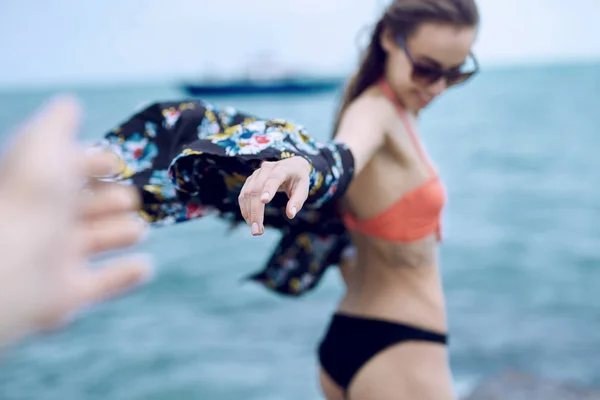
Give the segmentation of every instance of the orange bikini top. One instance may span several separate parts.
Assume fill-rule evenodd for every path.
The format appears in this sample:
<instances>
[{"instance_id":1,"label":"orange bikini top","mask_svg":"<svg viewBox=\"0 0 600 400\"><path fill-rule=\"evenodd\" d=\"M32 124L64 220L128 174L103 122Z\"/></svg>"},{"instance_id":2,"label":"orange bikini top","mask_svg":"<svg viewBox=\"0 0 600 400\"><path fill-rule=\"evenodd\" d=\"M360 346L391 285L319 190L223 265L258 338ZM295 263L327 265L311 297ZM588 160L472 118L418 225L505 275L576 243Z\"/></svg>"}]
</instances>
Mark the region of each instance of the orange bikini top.
<instances>
[{"instance_id":1,"label":"orange bikini top","mask_svg":"<svg viewBox=\"0 0 600 400\"><path fill-rule=\"evenodd\" d=\"M395 242L410 242L420 240L435 232L438 241L441 240L441 214L446 199L444 187L406 116L405 112L386 81L381 80L380 85L383 92L395 106L419 154L427 164L430 176L427 181L404 195L388 208L379 214L367 219L358 219L348 213L343 214L344 221L347 228L361 233L365 235L379 238Z\"/></svg>"}]
</instances>

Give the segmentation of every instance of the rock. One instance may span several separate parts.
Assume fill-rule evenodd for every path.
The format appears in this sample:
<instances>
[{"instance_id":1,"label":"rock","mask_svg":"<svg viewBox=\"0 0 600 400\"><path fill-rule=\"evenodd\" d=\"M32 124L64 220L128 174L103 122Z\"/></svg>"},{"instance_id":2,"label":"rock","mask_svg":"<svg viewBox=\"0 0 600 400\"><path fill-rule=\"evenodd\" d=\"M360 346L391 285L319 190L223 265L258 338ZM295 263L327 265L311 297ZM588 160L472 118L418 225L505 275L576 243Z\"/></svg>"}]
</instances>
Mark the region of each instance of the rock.
<instances>
[{"instance_id":1,"label":"rock","mask_svg":"<svg viewBox=\"0 0 600 400\"><path fill-rule=\"evenodd\" d=\"M600 400L600 389L591 389L580 387L574 385L536 377L528 374L515 371L509 371L484 381L474 389L472 393L463 400L577 400Z\"/></svg>"}]
</instances>

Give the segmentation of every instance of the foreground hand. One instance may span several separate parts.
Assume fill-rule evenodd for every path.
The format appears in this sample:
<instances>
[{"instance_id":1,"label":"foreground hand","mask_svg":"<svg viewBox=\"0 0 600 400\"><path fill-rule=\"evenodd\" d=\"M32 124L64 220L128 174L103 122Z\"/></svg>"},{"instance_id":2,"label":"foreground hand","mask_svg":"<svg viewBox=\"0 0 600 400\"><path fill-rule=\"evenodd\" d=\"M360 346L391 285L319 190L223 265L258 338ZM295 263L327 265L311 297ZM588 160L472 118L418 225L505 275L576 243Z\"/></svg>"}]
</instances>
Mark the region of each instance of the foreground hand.
<instances>
[{"instance_id":1,"label":"foreground hand","mask_svg":"<svg viewBox=\"0 0 600 400\"><path fill-rule=\"evenodd\" d=\"M104 269L89 269L89 257L104 251L116 249L136 243L142 236L145 228L131 212L139 208L139 199L133 189L95 180L93 176L102 176L116 171L115 158L105 154L88 155L76 145L75 138L79 116L79 108L73 99L63 98L51 103L44 111L27 122L16 135L15 140L0 164L0 258L0 344L6 344L30 333L56 327L83 308L113 296L139 284L149 277L148 261L134 258L113 260ZM86 189L82 190L83 180L87 180Z\"/></svg>"},{"instance_id":2,"label":"foreground hand","mask_svg":"<svg viewBox=\"0 0 600 400\"><path fill-rule=\"evenodd\" d=\"M256 236L264 234L264 214L265 204L269 203L278 191L285 191L289 199L286 208L286 214L291 220L300 211L308 196L309 190L310 163L302 157L293 157L275 162L263 162L260 168L255 171L246 181L238 198L241 213L243 217L250 226L252 235Z\"/></svg>"}]
</instances>

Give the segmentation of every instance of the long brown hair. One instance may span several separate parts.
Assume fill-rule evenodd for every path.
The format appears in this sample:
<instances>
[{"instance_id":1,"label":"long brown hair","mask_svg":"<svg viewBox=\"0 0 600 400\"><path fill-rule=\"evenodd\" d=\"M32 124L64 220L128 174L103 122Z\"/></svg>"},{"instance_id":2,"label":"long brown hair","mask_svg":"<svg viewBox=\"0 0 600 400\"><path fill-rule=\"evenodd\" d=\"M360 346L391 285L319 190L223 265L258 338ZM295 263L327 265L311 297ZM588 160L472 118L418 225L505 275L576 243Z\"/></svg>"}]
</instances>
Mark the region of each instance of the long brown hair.
<instances>
[{"instance_id":1,"label":"long brown hair","mask_svg":"<svg viewBox=\"0 0 600 400\"><path fill-rule=\"evenodd\" d=\"M422 23L430 22L450 24L460 26L476 26L479 22L479 15L475 0L394 0L387 8L373 30L370 43L363 54L359 68L347 83L341 104L338 111L334 127L333 136L337 131L341 117L349 104L362 94L365 90L376 82L384 73L386 61L386 53L381 45L380 38L386 27L394 37L409 38Z\"/></svg>"}]
</instances>

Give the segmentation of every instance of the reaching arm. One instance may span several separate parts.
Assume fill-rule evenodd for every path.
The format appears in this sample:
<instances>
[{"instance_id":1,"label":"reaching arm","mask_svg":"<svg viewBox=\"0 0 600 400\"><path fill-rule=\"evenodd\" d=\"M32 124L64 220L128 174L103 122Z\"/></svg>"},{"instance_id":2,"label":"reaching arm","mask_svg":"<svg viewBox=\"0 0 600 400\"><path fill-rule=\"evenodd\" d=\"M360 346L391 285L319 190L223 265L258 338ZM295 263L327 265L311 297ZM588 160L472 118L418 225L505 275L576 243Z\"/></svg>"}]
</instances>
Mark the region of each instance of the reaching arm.
<instances>
[{"instance_id":1,"label":"reaching arm","mask_svg":"<svg viewBox=\"0 0 600 400\"><path fill-rule=\"evenodd\" d=\"M367 96L358 99L349 106L343 114L334 141L345 144L353 155L354 161L354 174L358 175L362 170L370 161L377 152L384 144L385 133L384 122L386 117L385 112L389 106L386 102L379 98Z\"/></svg>"},{"instance_id":2,"label":"reaching arm","mask_svg":"<svg viewBox=\"0 0 600 400\"><path fill-rule=\"evenodd\" d=\"M246 181L238 199L242 216L250 226L253 235L261 235L264 231L263 222L264 218L265 204L270 203L278 191L285 191L289 199L286 208L288 218L294 218L306 202L312 208L321 207L325 202L342 197L354 174L359 173L384 143L384 120L385 110L380 99L368 97L363 97L352 104L344 114L334 141L317 145L316 149L331 148L338 150L343 161L345 155L350 162L346 165L342 162L334 164L325 162L327 153L319 151L314 158L308 157L293 157L273 163L263 163ZM326 194L321 197L313 196L314 192ZM312 178L316 173L317 179Z\"/></svg>"},{"instance_id":3,"label":"reaching arm","mask_svg":"<svg viewBox=\"0 0 600 400\"><path fill-rule=\"evenodd\" d=\"M135 114L104 137L102 144L117 154L123 161L124 167L119 179L137 187L143 199L142 215L152 223L180 222L199 217L209 211L214 211L230 220L242 221L242 215L237 200L245 179L261 168L262 163L298 159L304 160L304 177L307 181L306 202L315 209L333 201L344 193L354 173L353 153L343 141L318 142L308 136L303 128L283 120L260 120L229 107L218 109L203 100L183 102L163 102L155 103ZM282 217L285 211L280 195L271 205L267 223L278 227L287 224ZM349 138L348 143L360 150L358 140ZM358 113L368 110L358 108ZM362 152L357 150L363 160Z\"/></svg>"},{"instance_id":4,"label":"reaching arm","mask_svg":"<svg viewBox=\"0 0 600 400\"><path fill-rule=\"evenodd\" d=\"M142 215L154 225L186 221L197 218L209 212L230 221L244 221L238 195L250 176L265 171L260 166L288 163L301 169L306 201L310 206L291 221L286 195L272 196L269 204L260 215L262 224L283 230L284 235L263 272L255 275L254 279L281 293L299 295L314 287L327 266L337 263L341 251L351 243L342 222L336 214L334 200L344 193L355 171L360 172L383 144L382 107L373 99L358 99L345 113L334 141L320 143L307 136L305 130L284 121L259 120L229 107L219 109L204 101L154 103L129 118L105 136L101 144L116 153L123 161L123 167L118 179L124 183L134 185L141 193L143 201ZM298 188L290 185L287 195L296 192ZM319 272L313 272L316 264Z\"/></svg>"},{"instance_id":5,"label":"reaching arm","mask_svg":"<svg viewBox=\"0 0 600 400\"><path fill-rule=\"evenodd\" d=\"M184 146L180 154L176 156L170 167L174 182L179 191L195 195L203 190L204 178L199 171L212 164L216 164L226 172L238 173L246 177L281 162L294 168L306 181L306 192L305 201L313 208L319 208L324 204L338 198L346 189L354 173L354 161L352 153L344 143L331 141L327 142L319 142L308 136L306 130L301 126L282 120L257 120L231 127L220 134L197 140ZM270 201L275 196L277 189L271 193Z\"/></svg>"}]
</instances>

